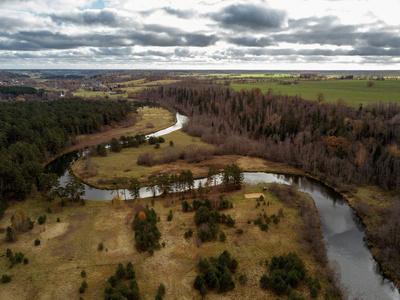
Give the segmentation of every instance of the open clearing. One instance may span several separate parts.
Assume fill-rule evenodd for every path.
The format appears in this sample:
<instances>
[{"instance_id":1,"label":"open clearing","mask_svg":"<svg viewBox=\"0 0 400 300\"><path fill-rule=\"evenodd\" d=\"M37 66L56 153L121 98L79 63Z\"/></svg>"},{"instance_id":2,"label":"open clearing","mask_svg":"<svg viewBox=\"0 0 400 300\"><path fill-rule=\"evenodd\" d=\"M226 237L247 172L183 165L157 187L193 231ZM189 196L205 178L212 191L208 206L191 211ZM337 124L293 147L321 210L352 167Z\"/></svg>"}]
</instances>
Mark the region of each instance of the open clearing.
<instances>
[{"instance_id":1,"label":"open clearing","mask_svg":"<svg viewBox=\"0 0 400 300\"><path fill-rule=\"evenodd\" d=\"M207 242L198 247L193 212L183 213L179 201L172 202L172 198L156 198L154 208L161 220L157 224L161 234L161 242L165 242L166 246L155 252L154 256L137 252L134 246L134 234L130 225L135 213L135 206L133 202L128 202L120 208L115 208L108 201L87 201L85 206L67 204L66 208L59 206L56 202L50 203L39 200L31 200L13 205L6 212L6 216L0 221L0 228L5 229L10 223L10 216L23 208L34 221L42 214L47 214L47 221L42 225L35 224L34 230L18 234L16 243L5 243L3 234L0 244L0 268L13 278L10 283L0 285L0 299L79 299L78 290L83 280L80 275L82 269L86 271L88 287L82 297L86 299L102 299L107 278L113 274L119 261L125 265L129 260L133 263L142 299L154 299L159 284L164 283L166 287L165 299L202 299L192 285L197 273L195 265L201 257L217 256L227 249L238 261L239 267L234 277L236 288L232 291L225 294L208 293L207 299L263 299L277 297L270 292L262 290L259 286L259 279L266 270L264 263L265 259L270 260L273 256L296 251L305 263L308 274L319 276L324 291L327 285L321 275L321 271L310 253L305 253L299 241L298 231L303 227L295 209L288 208L272 195L262 190L263 185L253 185L226 196L233 202L234 207L223 212L232 216L236 221L235 228L219 225L227 236L226 242ZM281 207L285 215L278 224L271 224L268 232L261 231L259 227L246 221L256 219L259 214L277 214ZM29 265L17 264L11 270L5 254L7 247L14 252L23 252L29 260ZM248 193L264 194L269 204L256 208L256 200L243 197ZM309 298L309 290L304 283L296 290L305 297ZM238 283L238 275L245 273L249 279L245 286ZM184 233L190 228L194 229L194 236L185 240ZM173 219L170 223L166 221L170 208L173 212ZM219 192L209 194L210 199L218 198ZM104 244L104 251L97 250L99 242ZM37 238L41 240L41 244L35 247L33 242ZM240 228L245 232L240 235L235 232ZM52 209L52 213L45 212L47 207ZM150 205L150 198L142 201Z\"/></svg>"},{"instance_id":2,"label":"open clearing","mask_svg":"<svg viewBox=\"0 0 400 300\"><path fill-rule=\"evenodd\" d=\"M259 87L263 93L267 92L269 88L273 88L274 94L285 94L290 96L297 95L307 100L316 100L316 95L321 91L325 97L325 102L332 103L336 103L339 98L343 99L348 106L358 107L361 103L365 105L369 103L376 103L381 101L387 103L389 102L400 103L400 80L371 81L375 84L371 87L367 87L368 80L333 80L309 81L301 80L299 84L293 85L281 85L276 82L261 82L238 84L231 84L230 87L236 90L245 89L249 90Z\"/></svg>"},{"instance_id":3,"label":"open clearing","mask_svg":"<svg viewBox=\"0 0 400 300\"><path fill-rule=\"evenodd\" d=\"M170 149L169 142L172 140L176 149L187 147L214 147L203 142L198 138L191 137L185 133L179 130L163 136L165 139L165 143L160 144L160 149L154 149L154 145L143 145L138 148L123 148L121 152L117 153L109 151L107 157L92 156L89 160L81 159L77 160L71 168L74 173L85 182L92 186L103 188L128 188L130 178L138 178L142 185L146 185L148 177L152 174L156 175L161 174L178 174L182 171L191 170L195 178L199 178L206 177L209 169L209 165L215 165L222 171L228 165L235 163L244 171L255 172L259 171L303 175L304 173L294 168L281 163L268 162L262 159L253 157L246 157L235 155L211 156L207 159L197 163L189 163L183 160L179 160L166 164L155 165L150 167L137 164L138 156L147 152L151 152L155 153L155 158L162 154L163 149Z\"/></svg>"},{"instance_id":4,"label":"open clearing","mask_svg":"<svg viewBox=\"0 0 400 300\"><path fill-rule=\"evenodd\" d=\"M135 125L126 127L117 125L113 128L93 134L86 134L77 136L78 143L70 148L66 149L65 153L85 148L85 147L96 146L99 144L109 143L112 138L116 137L118 139L121 135L132 136L139 134L144 134L146 135L159 130L169 127L175 123L175 116L170 112L161 108L149 108L148 106L138 109L137 120ZM152 123L153 127L147 125Z\"/></svg>"}]
</instances>

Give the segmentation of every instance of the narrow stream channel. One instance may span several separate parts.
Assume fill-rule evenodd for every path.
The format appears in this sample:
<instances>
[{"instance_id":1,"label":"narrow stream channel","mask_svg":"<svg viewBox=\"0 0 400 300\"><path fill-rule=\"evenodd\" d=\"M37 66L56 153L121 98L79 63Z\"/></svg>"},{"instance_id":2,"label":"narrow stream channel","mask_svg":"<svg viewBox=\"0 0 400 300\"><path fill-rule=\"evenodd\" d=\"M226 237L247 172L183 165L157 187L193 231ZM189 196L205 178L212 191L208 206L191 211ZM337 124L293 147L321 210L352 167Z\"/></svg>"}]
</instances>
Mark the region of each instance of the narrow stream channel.
<instances>
[{"instance_id":1,"label":"narrow stream channel","mask_svg":"<svg viewBox=\"0 0 400 300\"><path fill-rule=\"evenodd\" d=\"M400 300L399 292L391 281L383 277L376 262L373 258L371 252L364 241L365 237L364 229L361 221L355 214L353 210L342 196L320 182L303 177L282 175L260 172L244 172L244 181L253 184L262 182L269 183L275 182L283 184L296 184L300 190L309 194L314 200L321 219L323 238L326 245L329 262L332 266L337 266L341 275L341 281L348 293L349 299L387 299ZM79 156L78 151L61 156L47 166L47 171L55 173L59 176L61 186L65 185L67 174L71 165ZM85 198L92 200L110 200L116 195L116 191L98 189L85 185ZM151 135L157 136L164 135L173 131L180 129L187 118L177 113L177 124ZM152 193L144 187L139 191L142 198L151 197ZM197 179L195 183L196 188L201 181L204 186L206 179ZM126 189L127 198L129 193Z\"/></svg>"}]
</instances>

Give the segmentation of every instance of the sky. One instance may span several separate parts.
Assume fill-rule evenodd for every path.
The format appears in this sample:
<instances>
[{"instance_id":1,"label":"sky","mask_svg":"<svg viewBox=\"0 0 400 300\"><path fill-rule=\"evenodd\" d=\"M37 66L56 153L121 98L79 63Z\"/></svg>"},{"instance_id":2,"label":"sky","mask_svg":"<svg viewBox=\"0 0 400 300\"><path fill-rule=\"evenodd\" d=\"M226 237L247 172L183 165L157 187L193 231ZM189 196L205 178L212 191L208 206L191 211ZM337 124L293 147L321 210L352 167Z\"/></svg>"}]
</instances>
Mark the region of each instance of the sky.
<instances>
[{"instance_id":1,"label":"sky","mask_svg":"<svg viewBox=\"0 0 400 300\"><path fill-rule=\"evenodd\" d=\"M259 70L400 70L400 33L399 0L250 0L246 1L216 0L176 1L158 0L131 1L127 0L0 0L0 69L7 69L226 69Z\"/></svg>"}]
</instances>

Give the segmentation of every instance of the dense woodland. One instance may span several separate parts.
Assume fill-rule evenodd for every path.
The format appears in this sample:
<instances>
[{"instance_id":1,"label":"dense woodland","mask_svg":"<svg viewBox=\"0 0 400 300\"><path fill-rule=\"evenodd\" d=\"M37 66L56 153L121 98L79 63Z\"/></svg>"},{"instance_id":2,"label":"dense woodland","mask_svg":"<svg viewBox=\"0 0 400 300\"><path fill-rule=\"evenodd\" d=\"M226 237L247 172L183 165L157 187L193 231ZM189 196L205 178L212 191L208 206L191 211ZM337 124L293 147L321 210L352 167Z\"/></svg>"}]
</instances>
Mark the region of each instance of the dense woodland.
<instances>
[{"instance_id":1,"label":"dense woodland","mask_svg":"<svg viewBox=\"0 0 400 300\"><path fill-rule=\"evenodd\" d=\"M131 112L131 108L127 103L94 101L87 101L77 98L47 102L7 103L0 103L0 198L2 207L7 196L23 199L29 191L33 184L40 190L48 187L46 176L43 172L43 162L55 155L75 142L75 137L80 134L91 133L98 131L105 125L111 125L122 120Z\"/></svg>"},{"instance_id":2,"label":"dense woodland","mask_svg":"<svg viewBox=\"0 0 400 300\"><path fill-rule=\"evenodd\" d=\"M154 99L162 99L162 104L176 107L187 113L190 118L184 129L190 135L200 137L205 141L218 146L220 153L224 153L257 156L274 161L287 163L325 180L342 190L348 188L350 183L373 183L386 188L393 189L400 188L400 106L377 104L356 109L343 105L335 105L303 100L299 96L274 95L272 89L265 96L258 90L236 92L226 87L204 84L194 81L173 86L143 91L143 97Z\"/></svg>"},{"instance_id":3,"label":"dense woodland","mask_svg":"<svg viewBox=\"0 0 400 300\"><path fill-rule=\"evenodd\" d=\"M22 86L0 86L0 95L4 98L10 98L21 95L36 95L39 97L43 96L44 92L42 89L38 90L32 87Z\"/></svg>"}]
</instances>

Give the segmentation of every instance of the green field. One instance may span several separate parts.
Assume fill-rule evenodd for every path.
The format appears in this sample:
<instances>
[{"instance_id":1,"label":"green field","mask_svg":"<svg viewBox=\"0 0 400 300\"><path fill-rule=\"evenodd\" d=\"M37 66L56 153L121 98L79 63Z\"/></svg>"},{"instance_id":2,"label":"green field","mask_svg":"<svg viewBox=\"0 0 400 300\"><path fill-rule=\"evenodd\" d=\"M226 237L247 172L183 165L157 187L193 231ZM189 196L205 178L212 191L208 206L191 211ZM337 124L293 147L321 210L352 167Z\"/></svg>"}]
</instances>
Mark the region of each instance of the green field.
<instances>
[{"instance_id":1,"label":"green field","mask_svg":"<svg viewBox=\"0 0 400 300\"><path fill-rule=\"evenodd\" d=\"M300 81L300 83L296 85L281 85L276 82L262 82L239 84L231 84L230 87L238 91L241 89L250 90L257 87L261 89L263 93L267 92L269 88L273 88L274 94L291 95L297 95L308 100L316 100L316 95L321 91L325 97L325 102L336 103L339 98L341 98L350 106L358 107L361 103L365 105L366 104L381 101L387 103L392 102L396 102L400 103L400 80L392 80L378 81L374 80L374 87L367 87L367 80L323 80L321 81Z\"/></svg>"},{"instance_id":2,"label":"green field","mask_svg":"<svg viewBox=\"0 0 400 300\"><path fill-rule=\"evenodd\" d=\"M112 96L109 92L93 91L79 90L75 92L73 92L73 95L77 97L88 98L94 98L99 97L104 98L107 96L112 99L126 98L127 96L127 94L113 94Z\"/></svg>"}]
</instances>

